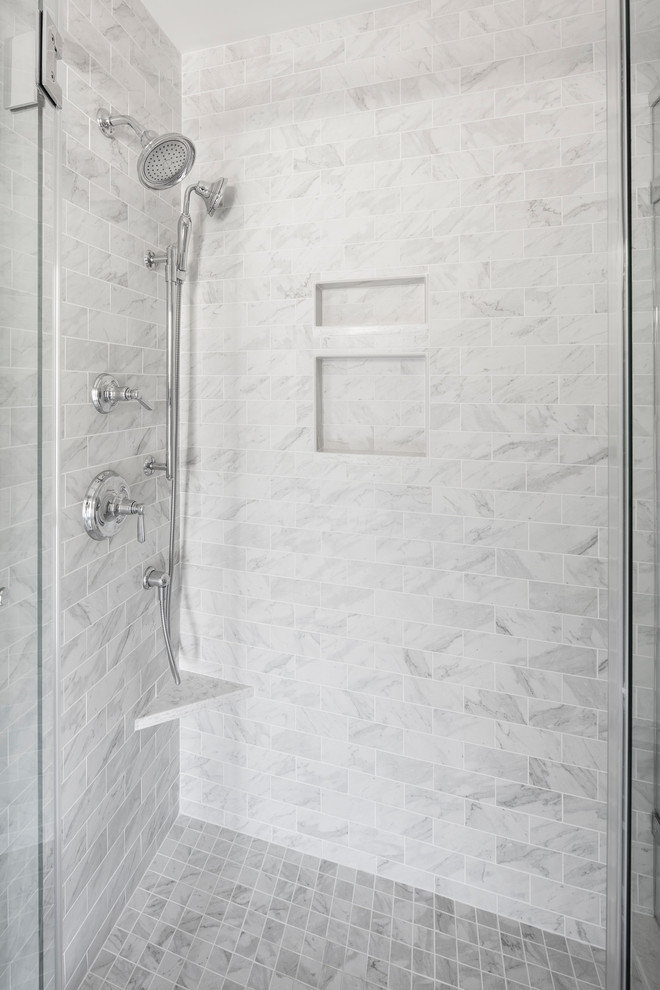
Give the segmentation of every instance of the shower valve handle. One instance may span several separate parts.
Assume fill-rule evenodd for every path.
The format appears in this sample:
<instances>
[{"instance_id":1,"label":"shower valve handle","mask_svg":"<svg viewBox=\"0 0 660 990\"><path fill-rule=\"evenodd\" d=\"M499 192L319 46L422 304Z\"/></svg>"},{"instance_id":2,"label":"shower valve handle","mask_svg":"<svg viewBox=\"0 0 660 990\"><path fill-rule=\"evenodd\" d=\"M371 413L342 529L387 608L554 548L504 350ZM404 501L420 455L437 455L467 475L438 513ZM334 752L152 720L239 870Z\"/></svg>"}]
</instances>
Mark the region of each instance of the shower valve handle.
<instances>
[{"instance_id":1,"label":"shower valve handle","mask_svg":"<svg viewBox=\"0 0 660 990\"><path fill-rule=\"evenodd\" d=\"M99 412L107 414L120 402L136 401L148 411L152 411L152 407L143 399L139 389L120 386L116 379L107 374L100 374L96 379L92 388L91 395L92 403Z\"/></svg>"},{"instance_id":2,"label":"shower valve handle","mask_svg":"<svg viewBox=\"0 0 660 990\"><path fill-rule=\"evenodd\" d=\"M119 401L128 401L135 400L144 408L149 411L153 411L153 409L142 397L139 389L134 389L126 388L120 391L123 393L120 397Z\"/></svg>"},{"instance_id":3,"label":"shower valve handle","mask_svg":"<svg viewBox=\"0 0 660 990\"><path fill-rule=\"evenodd\" d=\"M126 497L121 498L116 498L109 503L107 508L108 514L117 517L123 517L131 515L137 515L137 539L140 544L146 542L146 530L144 512L145 507L143 503L139 503Z\"/></svg>"}]
</instances>

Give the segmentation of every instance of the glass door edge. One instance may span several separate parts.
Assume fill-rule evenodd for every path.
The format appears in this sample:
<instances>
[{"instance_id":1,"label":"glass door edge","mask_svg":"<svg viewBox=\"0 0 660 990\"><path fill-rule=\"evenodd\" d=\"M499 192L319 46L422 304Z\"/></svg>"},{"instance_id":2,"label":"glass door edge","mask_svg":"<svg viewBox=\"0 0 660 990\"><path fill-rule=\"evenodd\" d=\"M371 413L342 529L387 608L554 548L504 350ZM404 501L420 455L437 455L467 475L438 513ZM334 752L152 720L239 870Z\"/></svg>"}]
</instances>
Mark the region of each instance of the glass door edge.
<instances>
[{"instance_id":1,"label":"glass door edge","mask_svg":"<svg viewBox=\"0 0 660 990\"><path fill-rule=\"evenodd\" d=\"M629 694L631 555L631 472L630 235L629 50L628 46L629 10L626 0L607 0L608 209L609 357L609 508L609 663L607 885L607 990L627 990L629 983L630 929L630 738Z\"/></svg>"}]
</instances>

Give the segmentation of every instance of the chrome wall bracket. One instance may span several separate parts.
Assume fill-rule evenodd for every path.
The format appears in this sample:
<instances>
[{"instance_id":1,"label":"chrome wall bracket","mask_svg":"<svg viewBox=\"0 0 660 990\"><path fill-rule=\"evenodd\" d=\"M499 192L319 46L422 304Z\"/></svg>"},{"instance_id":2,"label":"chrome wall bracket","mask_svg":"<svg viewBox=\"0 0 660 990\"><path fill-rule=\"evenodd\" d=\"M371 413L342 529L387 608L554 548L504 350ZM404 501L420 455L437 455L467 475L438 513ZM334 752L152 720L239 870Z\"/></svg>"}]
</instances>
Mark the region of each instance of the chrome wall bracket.
<instances>
[{"instance_id":1,"label":"chrome wall bracket","mask_svg":"<svg viewBox=\"0 0 660 990\"><path fill-rule=\"evenodd\" d=\"M167 472L167 464L163 463L157 462L154 455L151 455L145 459L143 466L143 472L145 476L150 477L157 472Z\"/></svg>"},{"instance_id":2,"label":"chrome wall bracket","mask_svg":"<svg viewBox=\"0 0 660 990\"><path fill-rule=\"evenodd\" d=\"M154 270L158 265L167 263L168 257L167 253L158 254L150 250L144 255L144 264L147 269Z\"/></svg>"},{"instance_id":3,"label":"chrome wall bracket","mask_svg":"<svg viewBox=\"0 0 660 990\"><path fill-rule=\"evenodd\" d=\"M146 531L144 517L144 504L131 499L128 484L122 477L112 470L106 470L95 477L88 488L83 502L82 515L85 529L90 538L96 541L112 538L120 529L127 517L132 515L137 516L137 538L139 543L144 543L146 539Z\"/></svg>"},{"instance_id":4,"label":"chrome wall bracket","mask_svg":"<svg viewBox=\"0 0 660 990\"><path fill-rule=\"evenodd\" d=\"M152 412L152 407L142 398L140 390L135 388L120 386L116 379L108 374L101 374L96 378L91 391L91 401L99 413L109 414L119 402L136 401L145 409Z\"/></svg>"}]
</instances>

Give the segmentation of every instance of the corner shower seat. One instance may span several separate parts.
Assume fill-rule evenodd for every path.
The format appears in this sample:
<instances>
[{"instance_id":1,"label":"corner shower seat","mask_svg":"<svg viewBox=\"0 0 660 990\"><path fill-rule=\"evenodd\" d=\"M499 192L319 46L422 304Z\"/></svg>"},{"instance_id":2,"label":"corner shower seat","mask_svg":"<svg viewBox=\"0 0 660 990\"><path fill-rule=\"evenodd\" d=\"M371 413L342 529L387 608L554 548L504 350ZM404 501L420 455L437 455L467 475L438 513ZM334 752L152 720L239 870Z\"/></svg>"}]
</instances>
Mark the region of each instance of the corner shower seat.
<instances>
[{"instance_id":1,"label":"corner shower seat","mask_svg":"<svg viewBox=\"0 0 660 990\"><path fill-rule=\"evenodd\" d=\"M140 731L168 721L175 720L204 709L218 709L238 699L253 696L253 687L198 673L181 667L182 684L178 686L171 682L152 700L135 720L135 730Z\"/></svg>"}]
</instances>

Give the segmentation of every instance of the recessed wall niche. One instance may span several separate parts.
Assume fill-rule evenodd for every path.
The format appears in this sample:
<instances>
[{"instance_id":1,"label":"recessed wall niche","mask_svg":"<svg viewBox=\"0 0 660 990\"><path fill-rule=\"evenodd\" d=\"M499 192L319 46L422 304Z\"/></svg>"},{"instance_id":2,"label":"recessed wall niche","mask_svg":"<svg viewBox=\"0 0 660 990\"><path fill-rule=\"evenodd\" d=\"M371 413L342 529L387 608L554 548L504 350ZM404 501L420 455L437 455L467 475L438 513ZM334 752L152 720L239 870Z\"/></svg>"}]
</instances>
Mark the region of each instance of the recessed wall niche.
<instances>
[{"instance_id":1,"label":"recessed wall niche","mask_svg":"<svg viewBox=\"0 0 660 990\"><path fill-rule=\"evenodd\" d=\"M427 301L426 280L424 276L410 276L393 278L316 283L315 315L317 328L335 328L345 331L350 329L361 330L383 327L407 327L423 325L427 323Z\"/></svg>"},{"instance_id":2,"label":"recessed wall niche","mask_svg":"<svg viewBox=\"0 0 660 990\"><path fill-rule=\"evenodd\" d=\"M424 456L427 452L427 362L424 354L378 355L344 355L317 355L315 373L316 401L317 451L324 452L413 456Z\"/></svg>"}]
</instances>

